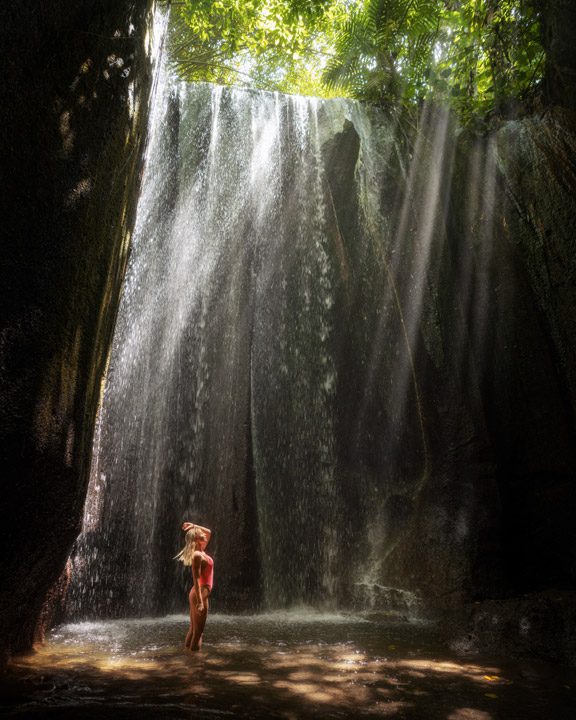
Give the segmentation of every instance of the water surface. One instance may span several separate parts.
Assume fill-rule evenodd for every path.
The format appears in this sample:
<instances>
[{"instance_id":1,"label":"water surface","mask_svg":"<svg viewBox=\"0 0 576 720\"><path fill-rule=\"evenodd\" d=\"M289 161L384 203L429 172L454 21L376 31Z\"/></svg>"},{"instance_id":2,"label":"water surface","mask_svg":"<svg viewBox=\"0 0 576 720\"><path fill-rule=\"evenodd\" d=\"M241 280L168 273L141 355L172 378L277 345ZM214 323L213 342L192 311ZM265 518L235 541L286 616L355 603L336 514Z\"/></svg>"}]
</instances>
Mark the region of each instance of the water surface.
<instances>
[{"instance_id":1,"label":"water surface","mask_svg":"<svg viewBox=\"0 0 576 720\"><path fill-rule=\"evenodd\" d=\"M352 718L377 717L457 720L572 719L576 716L576 705L573 698L576 681L573 671L534 661L502 661L448 650L435 627L423 623L383 618L307 611L252 616L212 615L209 619L202 653L186 653L183 648L187 620L185 616L68 624L54 630L45 646L32 656L16 661L1 681L0 713L13 718L219 718Z\"/></svg>"}]
</instances>

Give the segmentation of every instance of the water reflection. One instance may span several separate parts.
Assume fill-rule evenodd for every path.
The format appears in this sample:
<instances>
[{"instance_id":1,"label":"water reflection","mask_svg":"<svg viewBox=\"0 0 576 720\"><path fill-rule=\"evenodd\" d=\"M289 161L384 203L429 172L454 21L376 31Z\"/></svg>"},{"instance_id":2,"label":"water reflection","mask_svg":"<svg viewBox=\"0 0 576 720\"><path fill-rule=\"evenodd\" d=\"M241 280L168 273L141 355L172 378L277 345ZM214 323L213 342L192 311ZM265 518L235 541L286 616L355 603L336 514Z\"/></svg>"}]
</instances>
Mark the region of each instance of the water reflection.
<instances>
[{"instance_id":1,"label":"water reflection","mask_svg":"<svg viewBox=\"0 0 576 720\"><path fill-rule=\"evenodd\" d=\"M187 621L184 616L124 621L75 623L57 629L35 655L16 661L1 682L1 710L12 718L36 717L47 712L55 717L154 717L161 717L316 718L386 717L455 720L482 720L573 717L576 707L572 699L573 676L569 672L531 663L496 663L477 658L459 657L445 650L435 630L427 625L360 618L354 616L288 613L249 617L212 615L202 654L186 654L182 648Z\"/></svg>"}]
</instances>

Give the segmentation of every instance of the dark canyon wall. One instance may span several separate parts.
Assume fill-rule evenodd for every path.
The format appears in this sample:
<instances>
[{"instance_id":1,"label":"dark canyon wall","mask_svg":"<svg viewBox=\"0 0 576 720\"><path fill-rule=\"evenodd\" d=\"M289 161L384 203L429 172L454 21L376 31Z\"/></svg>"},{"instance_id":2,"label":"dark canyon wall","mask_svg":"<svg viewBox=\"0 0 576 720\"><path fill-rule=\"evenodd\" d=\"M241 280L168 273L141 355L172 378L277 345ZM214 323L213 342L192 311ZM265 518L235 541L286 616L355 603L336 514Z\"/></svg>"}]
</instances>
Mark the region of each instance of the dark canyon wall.
<instances>
[{"instance_id":1,"label":"dark canyon wall","mask_svg":"<svg viewBox=\"0 0 576 720\"><path fill-rule=\"evenodd\" d=\"M0 150L2 238L2 296L0 342L0 433L2 488L1 513L0 650L2 657L30 647L45 594L61 573L80 525L89 467L93 425L130 241L147 119L147 107L151 78L151 2L111 0L28 2L4 3L0 12L0 40L2 67L0 90Z\"/></svg>"},{"instance_id":2,"label":"dark canyon wall","mask_svg":"<svg viewBox=\"0 0 576 720\"><path fill-rule=\"evenodd\" d=\"M532 0L533 5L539 13L542 43L546 53L545 66L544 89L547 102L567 108L576 109L576 47L574 41L576 34L576 7L571 0Z\"/></svg>"},{"instance_id":3,"label":"dark canyon wall","mask_svg":"<svg viewBox=\"0 0 576 720\"><path fill-rule=\"evenodd\" d=\"M549 587L576 589L576 529L571 519L576 509L576 427L575 422L576 322L573 310L576 302L574 221L576 210L575 119L572 114L558 111L504 125L494 138L495 164L495 213L488 247L476 247L472 251L484 274L485 327L479 332L478 322L472 322L474 338L470 356L481 360L480 389L486 425L494 458L502 515L502 548L506 586L525 592ZM466 220L456 214L459 224L451 226L455 241L466 236ZM470 217L468 223L485 224L488 220ZM453 277L462 277L461 258ZM467 243L460 242L460 258ZM471 305L478 302L476 295L470 298ZM484 184L483 195L491 190Z\"/></svg>"},{"instance_id":4,"label":"dark canyon wall","mask_svg":"<svg viewBox=\"0 0 576 720\"><path fill-rule=\"evenodd\" d=\"M480 583L475 589L475 599L493 598L490 602L469 606L469 624L475 644L492 649L532 653L575 662L576 652L574 597L576 588L576 530L573 519L576 508L576 437L574 379L576 352L574 231L576 186L576 119L573 114L558 109L503 126L492 140L496 157L495 212L491 237L481 236L471 243L462 240L477 225L487 225L480 209L474 217L457 210L470 203L470 191L458 192L451 228L456 260L454 278L465 284L467 256L472 256L480 272L466 310L472 333L468 364L479 368L479 391L498 493L498 530L491 542L478 545L478 558L486 570L496 562L501 573L495 586ZM470 147L465 145L458 165L471 167ZM490 191L484 182L483 193Z\"/></svg>"},{"instance_id":5,"label":"dark canyon wall","mask_svg":"<svg viewBox=\"0 0 576 720\"><path fill-rule=\"evenodd\" d=\"M434 237L431 253L435 260L427 271L427 313L423 318L416 353L426 407L425 414L432 469L422 491L427 500L420 506L419 517L398 551L398 560L390 559L392 577L407 578L418 587L423 572L419 558L433 558L432 593L440 603L453 600L501 597L551 588L574 590L576 579L576 532L572 519L576 506L576 438L574 384L576 328L574 320L574 189L575 126L573 116L561 111L509 123L485 140L458 139L451 167L444 229ZM468 528L459 525L458 514L467 501L477 508L467 518ZM409 235L417 238L428 218L422 209ZM468 534L470 540L451 558L454 543ZM452 530L438 533L443 524ZM438 544L439 557L430 548Z\"/></svg>"},{"instance_id":6,"label":"dark canyon wall","mask_svg":"<svg viewBox=\"0 0 576 720\"><path fill-rule=\"evenodd\" d=\"M390 600L386 587L406 588L424 596L428 605L442 607L551 589L576 590L576 436L574 382L576 344L574 251L576 126L573 114L558 109L539 116L508 122L487 138L474 139L446 124L441 111L424 112L413 152L399 166L390 152L383 184L383 221L375 234L382 246L360 264L354 259L353 192L336 205L352 276L356 275L352 312L344 294L339 304L339 397L341 437L340 477L351 511L353 536L363 558L375 548L365 541L372 511L356 512L367 505L362 493L372 493L368 508L380 504L381 558L374 588L384 607ZM400 424L404 437L397 439L401 462L392 456L389 426L393 396L385 386L400 379L395 354L412 363L404 400L407 408ZM343 198L341 179L353 182L352 166L341 165L346 152L328 156L329 182L335 197ZM359 412L370 417L362 437L352 442ZM400 319L406 331L406 344L392 325ZM345 132L338 141L350 148Z\"/></svg>"}]
</instances>

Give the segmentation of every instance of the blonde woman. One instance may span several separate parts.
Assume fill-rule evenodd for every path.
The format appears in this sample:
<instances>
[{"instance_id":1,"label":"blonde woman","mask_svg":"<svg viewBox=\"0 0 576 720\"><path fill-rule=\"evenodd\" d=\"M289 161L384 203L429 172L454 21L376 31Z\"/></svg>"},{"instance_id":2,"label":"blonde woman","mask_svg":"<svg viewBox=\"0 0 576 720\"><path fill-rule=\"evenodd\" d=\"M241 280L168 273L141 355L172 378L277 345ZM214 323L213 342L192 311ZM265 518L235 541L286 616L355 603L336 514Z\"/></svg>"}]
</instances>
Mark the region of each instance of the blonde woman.
<instances>
[{"instance_id":1,"label":"blonde woman","mask_svg":"<svg viewBox=\"0 0 576 720\"><path fill-rule=\"evenodd\" d=\"M190 627L186 637L185 647L193 651L200 651L202 644L202 638L209 607L209 598L213 583L213 576L214 560L204 551L211 537L211 530L189 522L183 522L182 529L185 533L185 545L176 558L186 566L192 566L193 586L189 594L190 614Z\"/></svg>"}]
</instances>

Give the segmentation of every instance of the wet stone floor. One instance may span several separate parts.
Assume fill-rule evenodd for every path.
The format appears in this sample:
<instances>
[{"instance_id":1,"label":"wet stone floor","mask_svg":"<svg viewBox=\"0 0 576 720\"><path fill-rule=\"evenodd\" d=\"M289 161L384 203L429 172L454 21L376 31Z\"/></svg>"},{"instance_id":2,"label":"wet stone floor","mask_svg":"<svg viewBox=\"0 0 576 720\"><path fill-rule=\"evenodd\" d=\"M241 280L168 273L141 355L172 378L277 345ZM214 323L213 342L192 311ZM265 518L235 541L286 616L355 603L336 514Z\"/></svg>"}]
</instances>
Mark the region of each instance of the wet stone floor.
<instances>
[{"instance_id":1,"label":"wet stone floor","mask_svg":"<svg viewBox=\"0 0 576 720\"><path fill-rule=\"evenodd\" d=\"M183 650L186 617L77 623L62 626L51 633L45 646L34 654L17 660L0 679L0 716L19 719L26 718L112 718L116 720L249 718L322 719L382 718L432 720L576 720L576 675L573 670L535 661L507 661L452 652L440 641L435 629L422 623L377 620L355 616L294 613L243 617L215 614L209 617L203 651L194 655Z\"/></svg>"}]
</instances>

